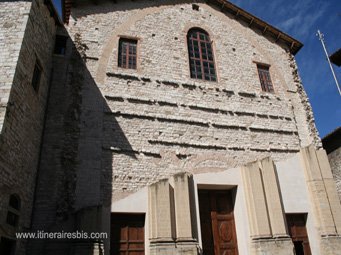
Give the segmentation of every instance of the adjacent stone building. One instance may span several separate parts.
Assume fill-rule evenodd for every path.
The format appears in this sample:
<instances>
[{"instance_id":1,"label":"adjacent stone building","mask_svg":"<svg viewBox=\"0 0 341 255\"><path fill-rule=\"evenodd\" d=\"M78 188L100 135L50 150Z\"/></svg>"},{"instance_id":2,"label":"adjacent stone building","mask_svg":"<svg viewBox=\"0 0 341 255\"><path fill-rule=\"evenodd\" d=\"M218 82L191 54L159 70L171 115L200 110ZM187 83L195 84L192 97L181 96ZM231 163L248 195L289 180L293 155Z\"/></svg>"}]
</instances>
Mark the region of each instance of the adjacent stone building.
<instances>
[{"instance_id":1,"label":"adjacent stone building","mask_svg":"<svg viewBox=\"0 0 341 255\"><path fill-rule=\"evenodd\" d=\"M35 187L40 156L44 123L44 119L47 102L49 86L51 78L52 58L56 30L61 24L52 4L48 1L0 1L0 8L0 227L1 249L0 254L7 254L16 247L16 254L25 254L27 241L23 240L14 241L16 232L27 231L31 228L31 221Z\"/></svg>"},{"instance_id":2,"label":"adjacent stone building","mask_svg":"<svg viewBox=\"0 0 341 255\"><path fill-rule=\"evenodd\" d=\"M9 61L2 62L0 72L8 72L3 77L14 76L1 83L11 100L2 99L3 124L1 136L1 175L12 176L12 185L0 180L1 198L0 237L16 246L15 254L241 254L334 254L340 251L341 209L330 167L315 126L312 111L300 79L294 57L302 46L300 42L226 0L204 1L149 1L75 1L63 0L64 26L59 25L50 4L38 1L0 3L6 6L24 4L29 11L13 21L9 11L5 15L23 34L8 29L6 37L23 36L14 40L18 46L5 44L20 51L16 59L12 59L12 49L1 48L0 54L10 54ZM52 232L107 232L109 239L56 240L46 239L14 242L13 233L26 230ZM7 232L6 216L10 210L19 217L19 224ZM19 203L19 210L10 208L12 194ZM29 26L34 26L33 32L44 31L43 36L33 36ZM16 86L23 86L31 92L16 92ZM38 91L41 100L29 97ZM16 112L11 112L11 103L18 107ZM26 51L30 52L29 56L22 55ZM24 200L26 212L22 211ZM39 56L38 63L33 56ZM17 122L11 125L12 118Z\"/></svg>"},{"instance_id":3,"label":"adjacent stone building","mask_svg":"<svg viewBox=\"0 0 341 255\"><path fill-rule=\"evenodd\" d=\"M322 139L323 147L326 150L333 174L336 182L337 190L339 194L340 202L341 200L341 127L339 127L329 134L327 135Z\"/></svg>"}]
</instances>

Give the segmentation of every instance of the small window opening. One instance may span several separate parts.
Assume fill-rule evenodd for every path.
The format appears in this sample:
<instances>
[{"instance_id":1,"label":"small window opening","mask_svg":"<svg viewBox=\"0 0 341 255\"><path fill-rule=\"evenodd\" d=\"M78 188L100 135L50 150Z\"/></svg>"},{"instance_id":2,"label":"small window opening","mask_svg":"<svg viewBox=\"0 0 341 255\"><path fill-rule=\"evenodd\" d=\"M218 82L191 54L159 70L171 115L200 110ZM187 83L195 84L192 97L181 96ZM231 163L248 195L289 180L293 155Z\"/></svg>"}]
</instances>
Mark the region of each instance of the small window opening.
<instances>
[{"instance_id":1,"label":"small window opening","mask_svg":"<svg viewBox=\"0 0 341 255\"><path fill-rule=\"evenodd\" d=\"M33 73L32 82L32 86L36 92L38 91L41 78L41 75L42 71L41 67L38 62L37 60L36 62Z\"/></svg>"},{"instance_id":2,"label":"small window opening","mask_svg":"<svg viewBox=\"0 0 341 255\"><path fill-rule=\"evenodd\" d=\"M9 206L17 210L20 210L20 199L15 195L11 195L10 198L9 202Z\"/></svg>"},{"instance_id":3,"label":"small window opening","mask_svg":"<svg viewBox=\"0 0 341 255\"><path fill-rule=\"evenodd\" d=\"M21 205L20 204L20 198L16 195L12 194L10 197L8 211L6 220L7 224L8 224L15 227L18 225L19 219L19 213Z\"/></svg>"},{"instance_id":4,"label":"small window opening","mask_svg":"<svg viewBox=\"0 0 341 255\"><path fill-rule=\"evenodd\" d=\"M66 36L56 35L55 46L54 50L54 54L61 55L65 55L66 52L67 38Z\"/></svg>"},{"instance_id":5,"label":"small window opening","mask_svg":"<svg viewBox=\"0 0 341 255\"><path fill-rule=\"evenodd\" d=\"M274 92L274 90L271 79L269 70L269 66L260 64L257 64L257 67L260 81L262 90L266 92Z\"/></svg>"},{"instance_id":6,"label":"small window opening","mask_svg":"<svg viewBox=\"0 0 341 255\"><path fill-rule=\"evenodd\" d=\"M122 68L131 69L136 69L137 67L137 40L128 39L124 39L122 37L119 41L119 49L118 66Z\"/></svg>"},{"instance_id":7,"label":"small window opening","mask_svg":"<svg viewBox=\"0 0 341 255\"><path fill-rule=\"evenodd\" d=\"M199 11L200 8L199 5L196 4L192 4L192 9L196 11Z\"/></svg>"},{"instance_id":8,"label":"small window opening","mask_svg":"<svg viewBox=\"0 0 341 255\"><path fill-rule=\"evenodd\" d=\"M8 211L7 216L6 222L10 225L14 227L16 227L18 225L19 217L18 215L10 211Z\"/></svg>"}]
</instances>

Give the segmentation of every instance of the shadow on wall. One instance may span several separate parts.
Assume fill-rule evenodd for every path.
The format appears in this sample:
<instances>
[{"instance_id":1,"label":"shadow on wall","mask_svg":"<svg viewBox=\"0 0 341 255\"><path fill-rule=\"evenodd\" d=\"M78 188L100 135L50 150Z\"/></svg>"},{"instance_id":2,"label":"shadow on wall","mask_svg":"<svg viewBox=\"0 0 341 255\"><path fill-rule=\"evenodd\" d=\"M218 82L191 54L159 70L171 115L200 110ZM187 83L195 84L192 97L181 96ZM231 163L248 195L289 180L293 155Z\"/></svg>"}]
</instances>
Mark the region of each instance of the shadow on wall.
<instances>
[{"instance_id":1,"label":"shadow on wall","mask_svg":"<svg viewBox=\"0 0 341 255\"><path fill-rule=\"evenodd\" d=\"M97 232L105 232L109 234L112 191L112 148L123 151L132 151L131 146L107 104L86 65L86 52L87 48L78 33L72 40L64 29L57 34L67 37L66 55L54 55L52 75L43 142L40 165L38 172L38 180L36 189L31 231L43 230L45 232L72 232L76 231ZM87 240L84 245L84 240L66 239L38 239L29 241L28 254L85 254L83 251L102 246L104 240ZM109 245L109 240L105 240L106 245ZM136 158L131 153L127 155Z\"/></svg>"}]
</instances>

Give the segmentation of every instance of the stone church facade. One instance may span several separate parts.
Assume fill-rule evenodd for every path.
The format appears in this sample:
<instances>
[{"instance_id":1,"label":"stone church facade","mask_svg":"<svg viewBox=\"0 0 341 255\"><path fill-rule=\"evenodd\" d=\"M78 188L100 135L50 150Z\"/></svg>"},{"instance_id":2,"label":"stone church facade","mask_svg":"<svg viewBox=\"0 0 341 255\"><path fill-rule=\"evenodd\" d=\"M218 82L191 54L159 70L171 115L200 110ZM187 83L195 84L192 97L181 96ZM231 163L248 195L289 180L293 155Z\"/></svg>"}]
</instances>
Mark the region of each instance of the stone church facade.
<instances>
[{"instance_id":1,"label":"stone church facade","mask_svg":"<svg viewBox=\"0 0 341 255\"><path fill-rule=\"evenodd\" d=\"M294 254L336 254L340 251L341 209L328 160L315 127L312 111L300 79L294 57L302 46L300 42L227 1L77 1L63 0L63 21L59 20L50 2L37 0L32 2L12 1L0 3L1 40L5 42L0 51L1 58L0 157L0 175L0 234L2 249L15 250L15 254ZM110 235L108 239L68 240L15 240L15 232L42 230L46 232L72 231L105 232Z\"/></svg>"}]
</instances>

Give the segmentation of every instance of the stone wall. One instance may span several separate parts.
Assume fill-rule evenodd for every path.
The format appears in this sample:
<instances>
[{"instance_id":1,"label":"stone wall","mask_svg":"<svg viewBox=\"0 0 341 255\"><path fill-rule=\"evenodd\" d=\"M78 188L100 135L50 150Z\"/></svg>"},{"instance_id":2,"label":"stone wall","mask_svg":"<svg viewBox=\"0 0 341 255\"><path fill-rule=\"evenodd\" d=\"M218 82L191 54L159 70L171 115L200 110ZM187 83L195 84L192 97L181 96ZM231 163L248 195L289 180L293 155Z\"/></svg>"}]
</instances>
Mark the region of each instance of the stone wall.
<instances>
[{"instance_id":1,"label":"stone wall","mask_svg":"<svg viewBox=\"0 0 341 255\"><path fill-rule=\"evenodd\" d=\"M51 68L51 58L53 51L56 23L43 1L24 2L18 1L0 2L1 37L0 62L0 90L2 107L1 116L5 117L0 124L1 133L0 142L0 236L10 238L15 237L15 232L27 231L30 227L32 207L34 196L35 183L43 129L45 108L47 100ZM20 197L21 203L18 227L14 228L6 223L7 212L10 194L15 194ZM39 90L35 91L31 83L35 65L37 58L42 68L42 72L39 85ZM25 240L17 240L16 254L23 254L25 250ZM3 114L6 107L6 115Z\"/></svg>"},{"instance_id":2,"label":"stone wall","mask_svg":"<svg viewBox=\"0 0 341 255\"><path fill-rule=\"evenodd\" d=\"M67 29L73 39L79 33L85 49L86 65L105 99L106 107L103 118L103 154L108 158L112 157L113 165L102 164L106 171L112 171L112 179L108 180L108 186L112 185L114 196L129 191L133 191L179 171L201 172L217 166L232 167L244 164L255 159L271 155L276 161L299 151L299 147L314 143L319 147L319 139L313 123L311 110L297 73L297 67L293 58L285 47L251 29L240 21L233 19L213 5L199 4L199 10L194 10L191 3L175 2L156 2L144 1L134 2L118 1L118 3L104 2L99 5L80 4L72 10L72 18ZM213 43L218 82L208 82L190 79L186 37L187 31L193 27L201 27L209 33ZM118 43L120 36L138 39L138 59L137 70L125 70L117 67ZM262 92L257 72L256 62L271 64L270 70L275 90L274 94ZM123 136L128 143L122 143Z\"/></svg>"},{"instance_id":3,"label":"stone wall","mask_svg":"<svg viewBox=\"0 0 341 255\"><path fill-rule=\"evenodd\" d=\"M200 190L220 191L229 189L234 190L233 209L233 215L239 254L294 254L294 246L290 235L294 234L288 228L287 216L293 214L306 214L305 223L311 254L338 254L341 228L341 206L338 200L325 150L316 150L311 146L301 150L301 152L288 159L274 163L269 157L237 168L227 169L218 173L205 173L197 174L179 173L168 179L164 179L148 187L148 198L143 195L144 189L113 203L112 213L146 213L145 232L146 254L199 254L195 247L200 251L205 250L206 241L213 235L213 239L217 237L200 224L201 220L211 217L207 212L209 201L200 199ZM183 243L187 244L187 253L179 249ZM219 220L224 221L222 215Z\"/></svg>"},{"instance_id":4,"label":"stone wall","mask_svg":"<svg viewBox=\"0 0 341 255\"><path fill-rule=\"evenodd\" d=\"M341 147L333 151L328 154L328 158L330 163L334 178L336 182L336 185L340 200L341 202Z\"/></svg>"},{"instance_id":5,"label":"stone wall","mask_svg":"<svg viewBox=\"0 0 341 255\"><path fill-rule=\"evenodd\" d=\"M27 1L2 1L0 4L0 65L0 129L1 132L5 116L5 113L14 76L24 34L31 6L31 3Z\"/></svg>"},{"instance_id":6,"label":"stone wall","mask_svg":"<svg viewBox=\"0 0 341 255\"><path fill-rule=\"evenodd\" d=\"M305 95L297 75L297 68L293 58L285 47L251 29L247 25L224 14L215 6L199 3L199 11L193 10L191 1L102 1L97 5L78 3L77 7L72 9L72 17L65 31L58 31L69 37L66 56L54 56L54 71L51 87L51 98L48 108L34 218L32 228L48 231L71 231L76 229L75 216L83 207L104 206L103 214L108 222L112 203L117 200L150 184L179 172L187 171L193 173L222 171L269 155L276 160L287 158L299 151L300 147L312 143L319 144ZM209 33L213 43L218 82L207 82L190 79L186 39L187 31L193 27L201 27ZM138 39L138 58L137 71L117 68L118 41L120 36ZM54 254L54 248L58 247L58 253L66 253L71 251L69 243L47 242L32 244L31 254ZM275 93L262 92L258 76L256 62L269 64Z\"/></svg>"},{"instance_id":7,"label":"stone wall","mask_svg":"<svg viewBox=\"0 0 341 255\"><path fill-rule=\"evenodd\" d=\"M102 152L102 124L104 100L85 64L86 60L84 52L85 48L82 42L81 35L77 34L73 40L67 39L66 55L53 55L53 78L51 84L50 100L47 109L46 126L43 140L42 155L40 163L40 172L38 180L32 231L43 230L51 232L64 230L71 232L77 230L77 222L76 215L84 209L93 206L102 205L102 200L100 192L101 183L111 179L109 175L107 179L101 170ZM67 254L74 251L70 243L56 240L35 240L30 243L28 254ZM56 34L68 37L68 33L63 29L59 29ZM100 225L95 225L100 229Z\"/></svg>"}]
</instances>

